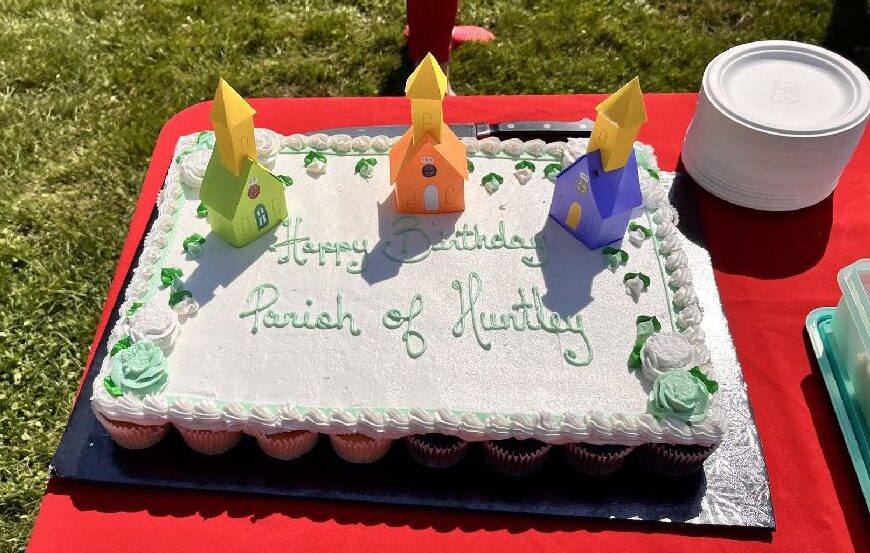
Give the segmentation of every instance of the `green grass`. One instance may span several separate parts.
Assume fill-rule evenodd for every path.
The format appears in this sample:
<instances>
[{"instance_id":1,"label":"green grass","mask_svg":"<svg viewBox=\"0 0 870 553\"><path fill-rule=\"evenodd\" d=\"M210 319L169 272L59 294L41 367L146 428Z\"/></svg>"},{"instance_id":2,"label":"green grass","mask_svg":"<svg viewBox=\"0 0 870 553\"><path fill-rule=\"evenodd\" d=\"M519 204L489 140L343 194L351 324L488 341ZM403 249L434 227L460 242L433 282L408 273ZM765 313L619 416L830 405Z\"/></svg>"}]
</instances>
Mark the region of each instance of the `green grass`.
<instances>
[{"instance_id":1,"label":"green grass","mask_svg":"<svg viewBox=\"0 0 870 553\"><path fill-rule=\"evenodd\" d=\"M409 66L402 60L404 1L269 1L257 9L243 2L213 2L202 8L195 1L143 2L5 0L0 20L0 444L0 552L24 548L47 478L47 465L61 435L152 147L163 123L180 109L211 96L218 74L223 74L246 96L338 96L398 94ZM467 45L456 52L450 68L459 94L579 93L612 91L632 75L640 73L646 91L696 91L706 62L727 47L750 40L780 38L824 44L843 52L866 70L870 67L868 6L862 1L785 0L756 2L687 0L680 2L546 0L538 1L462 2L460 23L486 25L499 37L492 45Z\"/></svg>"}]
</instances>

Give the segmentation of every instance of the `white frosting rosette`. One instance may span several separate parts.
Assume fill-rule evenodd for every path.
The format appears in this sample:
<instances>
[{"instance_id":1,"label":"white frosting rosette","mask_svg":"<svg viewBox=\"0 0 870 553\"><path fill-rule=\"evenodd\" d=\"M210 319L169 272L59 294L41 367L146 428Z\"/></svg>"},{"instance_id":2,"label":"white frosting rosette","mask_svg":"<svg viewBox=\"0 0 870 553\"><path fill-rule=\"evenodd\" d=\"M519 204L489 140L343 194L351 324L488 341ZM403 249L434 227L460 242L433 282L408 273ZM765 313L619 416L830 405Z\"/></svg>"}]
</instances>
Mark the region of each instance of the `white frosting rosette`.
<instances>
[{"instance_id":1,"label":"white frosting rosette","mask_svg":"<svg viewBox=\"0 0 870 553\"><path fill-rule=\"evenodd\" d=\"M300 150L304 148L306 144L306 136L302 134L297 133L284 138L284 145L292 150Z\"/></svg>"},{"instance_id":2,"label":"white frosting rosette","mask_svg":"<svg viewBox=\"0 0 870 553\"><path fill-rule=\"evenodd\" d=\"M554 157L558 158L562 157L567 146L566 142L559 141L554 142L546 144L546 153Z\"/></svg>"},{"instance_id":3,"label":"white frosting rosette","mask_svg":"<svg viewBox=\"0 0 870 553\"><path fill-rule=\"evenodd\" d=\"M197 313L200 307L198 303L192 297L188 296L176 303L172 308L179 318L191 317Z\"/></svg>"},{"instance_id":4,"label":"white frosting rosette","mask_svg":"<svg viewBox=\"0 0 870 553\"><path fill-rule=\"evenodd\" d=\"M306 172L311 176L316 178L326 173L327 164L317 159L313 159L306 167Z\"/></svg>"},{"instance_id":5,"label":"white frosting rosette","mask_svg":"<svg viewBox=\"0 0 870 553\"><path fill-rule=\"evenodd\" d=\"M323 133L319 133L314 135L308 136L306 139L306 146L313 149L318 150L326 150L329 146L329 136Z\"/></svg>"},{"instance_id":6,"label":"white frosting rosette","mask_svg":"<svg viewBox=\"0 0 870 553\"><path fill-rule=\"evenodd\" d=\"M501 150L501 142L499 138L495 137L487 137L479 141L479 145L480 151L486 154L490 155L494 155L498 154Z\"/></svg>"},{"instance_id":7,"label":"white frosting rosette","mask_svg":"<svg viewBox=\"0 0 870 553\"><path fill-rule=\"evenodd\" d=\"M648 338L641 351L642 372L648 380L653 381L660 375L671 370L688 370L697 364L696 348L683 335L672 333L654 333Z\"/></svg>"},{"instance_id":8,"label":"white frosting rosette","mask_svg":"<svg viewBox=\"0 0 870 553\"><path fill-rule=\"evenodd\" d=\"M361 152L365 152L371 147L372 141L371 137L365 136L359 136L352 139L351 145L353 150Z\"/></svg>"},{"instance_id":9,"label":"white frosting rosette","mask_svg":"<svg viewBox=\"0 0 870 553\"><path fill-rule=\"evenodd\" d=\"M636 247L641 247L644 242L647 238L646 234L640 228L628 231L629 242Z\"/></svg>"},{"instance_id":10,"label":"white frosting rosette","mask_svg":"<svg viewBox=\"0 0 870 553\"><path fill-rule=\"evenodd\" d=\"M524 148L524 152L529 155L536 157L546 154L546 142L540 139L535 139L529 141L525 143Z\"/></svg>"},{"instance_id":11,"label":"white frosting rosette","mask_svg":"<svg viewBox=\"0 0 870 553\"><path fill-rule=\"evenodd\" d=\"M202 179L207 167L212 154L212 150L199 150L185 155L181 160L179 164L179 173L182 184L197 190L201 187Z\"/></svg>"},{"instance_id":12,"label":"white frosting rosette","mask_svg":"<svg viewBox=\"0 0 870 553\"><path fill-rule=\"evenodd\" d=\"M343 153L350 152L352 148L353 140L348 134L339 134L330 137L328 140L329 147L337 152L341 152Z\"/></svg>"},{"instance_id":13,"label":"white frosting rosette","mask_svg":"<svg viewBox=\"0 0 870 553\"><path fill-rule=\"evenodd\" d=\"M569 151L577 157L584 155L587 151L589 140L588 138L571 137L567 139L565 150Z\"/></svg>"},{"instance_id":14,"label":"white frosting rosette","mask_svg":"<svg viewBox=\"0 0 870 553\"><path fill-rule=\"evenodd\" d=\"M258 161L270 171L274 169L282 146L282 136L269 129L256 128L254 132Z\"/></svg>"},{"instance_id":15,"label":"white frosting rosette","mask_svg":"<svg viewBox=\"0 0 870 553\"><path fill-rule=\"evenodd\" d=\"M374 174L374 166L367 163L363 163L360 167L359 174L362 178L366 179L370 179Z\"/></svg>"},{"instance_id":16,"label":"white frosting rosette","mask_svg":"<svg viewBox=\"0 0 870 553\"><path fill-rule=\"evenodd\" d=\"M532 178L533 174L531 170L527 168L522 168L515 171L514 175L519 183L519 184L524 185L528 183L531 178Z\"/></svg>"},{"instance_id":17,"label":"white frosting rosette","mask_svg":"<svg viewBox=\"0 0 870 553\"><path fill-rule=\"evenodd\" d=\"M383 135L379 135L371 138L371 147L375 150L381 152L387 151L390 147L390 142L389 138Z\"/></svg>"},{"instance_id":18,"label":"white frosting rosette","mask_svg":"<svg viewBox=\"0 0 870 553\"><path fill-rule=\"evenodd\" d=\"M180 327L176 313L170 307L159 304L151 303L141 307L132 315L127 318L127 332L134 342L149 340L166 354L171 350L180 332Z\"/></svg>"},{"instance_id":19,"label":"white frosting rosette","mask_svg":"<svg viewBox=\"0 0 870 553\"><path fill-rule=\"evenodd\" d=\"M480 148L478 139L471 137L465 137L460 139L465 146L467 154L473 154L478 152Z\"/></svg>"},{"instance_id":20,"label":"white frosting rosette","mask_svg":"<svg viewBox=\"0 0 870 553\"><path fill-rule=\"evenodd\" d=\"M506 140L501 143L501 151L508 155L515 156L521 156L524 152L524 142L517 138L513 138Z\"/></svg>"},{"instance_id":21,"label":"white frosting rosette","mask_svg":"<svg viewBox=\"0 0 870 553\"><path fill-rule=\"evenodd\" d=\"M644 292L646 285L639 276L635 276L624 281L624 285L626 290L626 294L632 297L635 302L638 302L640 295Z\"/></svg>"}]
</instances>

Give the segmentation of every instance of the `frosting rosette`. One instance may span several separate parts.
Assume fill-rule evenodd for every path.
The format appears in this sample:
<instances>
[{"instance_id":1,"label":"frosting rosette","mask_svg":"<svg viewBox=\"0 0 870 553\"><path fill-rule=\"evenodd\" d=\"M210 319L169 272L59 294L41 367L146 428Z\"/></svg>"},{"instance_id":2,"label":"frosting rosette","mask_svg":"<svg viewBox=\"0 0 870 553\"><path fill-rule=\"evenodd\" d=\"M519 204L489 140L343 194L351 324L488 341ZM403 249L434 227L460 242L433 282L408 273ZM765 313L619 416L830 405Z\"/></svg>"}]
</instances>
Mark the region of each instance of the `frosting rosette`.
<instances>
[{"instance_id":1,"label":"frosting rosette","mask_svg":"<svg viewBox=\"0 0 870 553\"><path fill-rule=\"evenodd\" d=\"M183 157L179 165L179 171L181 182L190 188L199 189L201 185L203 176L210 160L212 154L212 150L200 150L188 154Z\"/></svg>"},{"instance_id":2,"label":"frosting rosette","mask_svg":"<svg viewBox=\"0 0 870 553\"><path fill-rule=\"evenodd\" d=\"M111 371L109 376L113 385L124 392L128 392L138 397L161 392L168 382L168 363L161 349L149 340L143 340L134 343L129 347L118 352L112 357Z\"/></svg>"},{"instance_id":3,"label":"frosting rosette","mask_svg":"<svg viewBox=\"0 0 870 553\"><path fill-rule=\"evenodd\" d=\"M269 129L258 128L254 130L255 138L255 143L258 157L258 161L270 171L274 169L281 149L283 140L281 135Z\"/></svg>"},{"instance_id":4,"label":"frosting rosette","mask_svg":"<svg viewBox=\"0 0 870 553\"><path fill-rule=\"evenodd\" d=\"M168 352L173 346L180 331L177 314L166 305L151 303L140 308L132 315L128 317L127 325L130 337L136 342L148 340L163 351Z\"/></svg>"},{"instance_id":5,"label":"frosting rosette","mask_svg":"<svg viewBox=\"0 0 870 553\"><path fill-rule=\"evenodd\" d=\"M678 369L689 370L697 363L695 349L686 337L675 333L657 333L650 336L645 343L641 352L642 371L645 377L651 381L655 381L661 374Z\"/></svg>"},{"instance_id":6,"label":"frosting rosette","mask_svg":"<svg viewBox=\"0 0 870 553\"><path fill-rule=\"evenodd\" d=\"M705 419L710 398L707 388L704 382L686 370L674 370L659 375L654 382L649 397L648 405L650 413L659 418L675 418L690 423L700 422Z\"/></svg>"}]
</instances>

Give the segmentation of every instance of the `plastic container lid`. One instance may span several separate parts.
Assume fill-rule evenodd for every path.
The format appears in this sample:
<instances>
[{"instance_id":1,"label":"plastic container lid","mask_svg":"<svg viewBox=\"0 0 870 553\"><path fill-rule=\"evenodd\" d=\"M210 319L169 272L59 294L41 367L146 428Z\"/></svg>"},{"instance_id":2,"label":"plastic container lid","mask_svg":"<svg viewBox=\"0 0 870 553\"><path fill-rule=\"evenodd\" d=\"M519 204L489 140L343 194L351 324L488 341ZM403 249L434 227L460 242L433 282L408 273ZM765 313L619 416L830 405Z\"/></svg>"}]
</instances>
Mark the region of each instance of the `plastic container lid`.
<instances>
[{"instance_id":1,"label":"plastic container lid","mask_svg":"<svg viewBox=\"0 0 870 553\"><path fill-rule=\"evenodd\" d=\"M865 258L841 269L838 274L838 279L842 292L842 298L848 309L860 340L863 344L865 351L870 352L870 258Z\"/></svg>"},{"instance_id":2,"label":"plastic container lid","mask_svg":"<svg viewBox=\"0 0 870 553\"><path fill-rule=\"evenodd\" d=\"M840 133L863 122L870 113L870 81L857 66L837 54L816 46L790 41L759 41L735 47L719 55L708 65L703 78L704 92L719 111L738 122L761 132L783 136L822 136Z\"/></svg>"}]
</instances>

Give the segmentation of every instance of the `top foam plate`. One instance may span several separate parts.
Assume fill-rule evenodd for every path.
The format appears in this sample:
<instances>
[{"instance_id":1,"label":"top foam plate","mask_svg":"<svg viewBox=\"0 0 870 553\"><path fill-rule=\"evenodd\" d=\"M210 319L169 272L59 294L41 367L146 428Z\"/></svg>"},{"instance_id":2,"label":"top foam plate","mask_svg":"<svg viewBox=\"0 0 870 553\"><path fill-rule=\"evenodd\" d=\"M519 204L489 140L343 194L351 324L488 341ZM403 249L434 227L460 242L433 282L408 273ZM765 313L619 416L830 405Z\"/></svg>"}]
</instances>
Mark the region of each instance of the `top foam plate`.
<instances>
[{"instance_id":1,"label":"top foam plate","mask_svg":"<svg viewBox=\"0 0 870 553\"><path fill-rule=\"evenodd\" d=\"M843 132L863 122L870 112L870 80L852 63L840 56L817 46L788 41L761 41L735 47L717 56L706 69L703 79L703 87L712 104L722 113L741 124L761 132L784 136L824 136Z\"/></svg>"}]
</instances>

